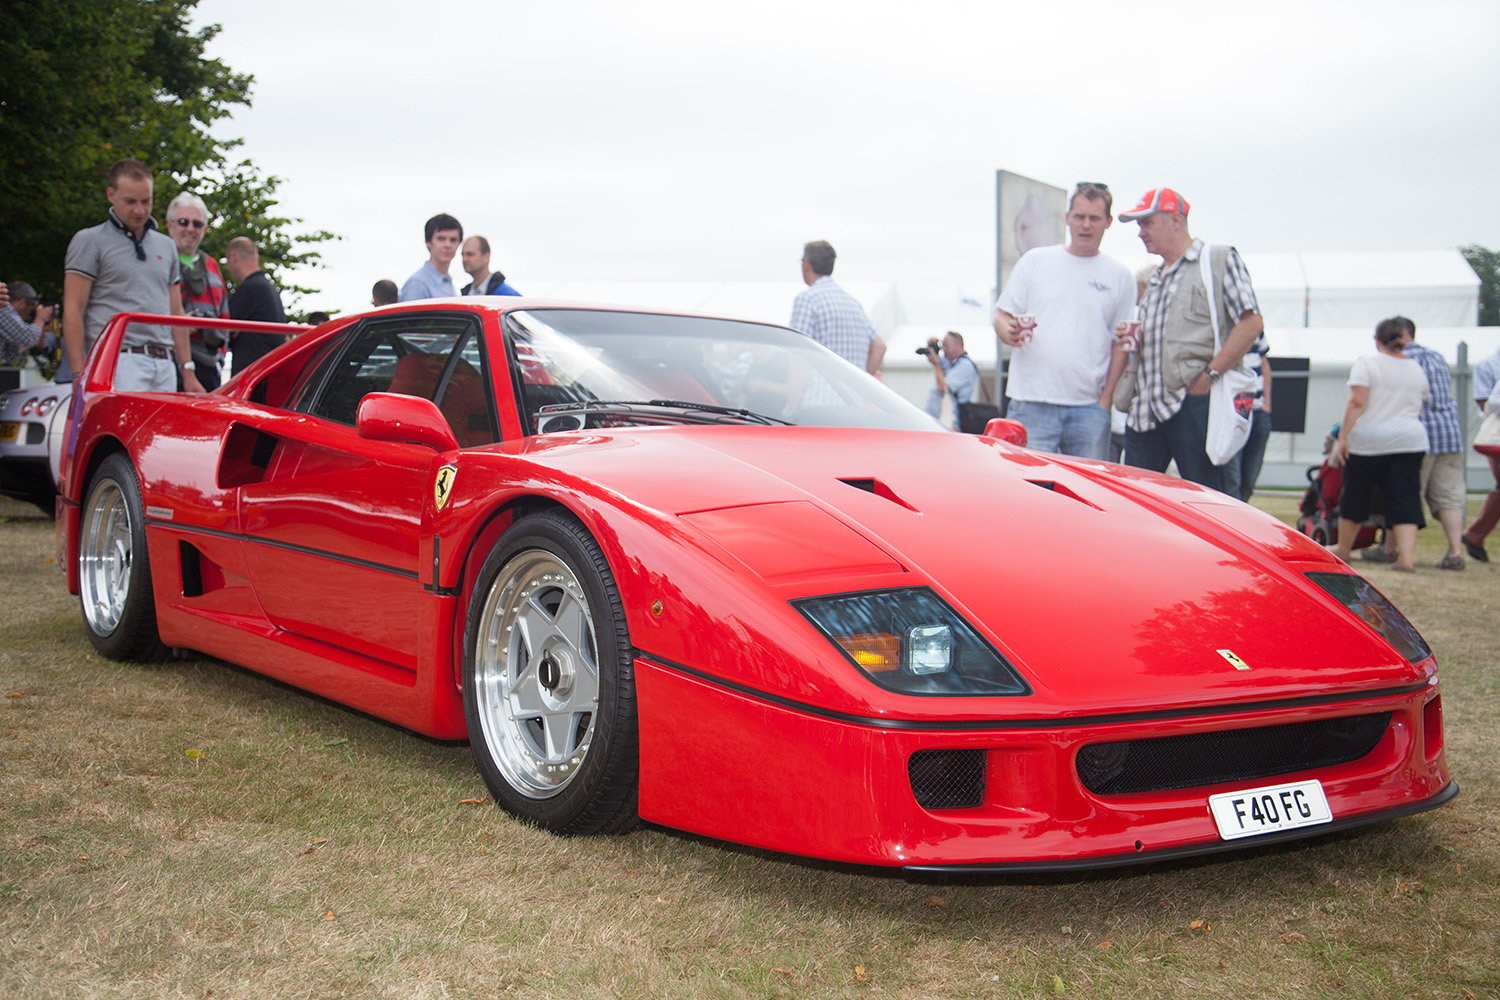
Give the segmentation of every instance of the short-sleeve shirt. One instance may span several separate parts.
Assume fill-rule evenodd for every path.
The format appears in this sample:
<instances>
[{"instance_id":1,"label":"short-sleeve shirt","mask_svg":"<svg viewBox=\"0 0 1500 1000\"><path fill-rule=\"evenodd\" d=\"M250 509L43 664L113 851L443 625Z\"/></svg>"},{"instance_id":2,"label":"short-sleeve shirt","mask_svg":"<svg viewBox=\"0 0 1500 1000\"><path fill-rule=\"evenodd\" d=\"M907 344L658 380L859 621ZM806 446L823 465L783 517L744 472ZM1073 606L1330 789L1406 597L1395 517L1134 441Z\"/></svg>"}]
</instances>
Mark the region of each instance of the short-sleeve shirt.
<instances>
[{"instance_id":1,"label":"short-sleeve shirt","mask_svg":"<svg viewBox=\"0 0 1500 1000\"><path fill-rule=\"evenodd\" d=\"M1500 349L1494 354L1478 362L1473 369L1473 389L1472 394L1477 402L1487 401L1500 381Z\"/></svg>"},{"instance_id":2,"label":"short-sleeve shirt","mask_svg":"<svg viewBox=\"0 0 1500 1000\"><path fill-rule=\"evenodd\" d=\"M1123 264L1103 253L1080 257L1059 244L1030 250L1016 264L996 306L1012 315L1033 314L1037 321L1031 340L1012 349L1005 394L1011 399L1067 406L1097 405L1108 373L1116 324L1132 318L1136 307L1136 286L1133 275Z\"/></svg>"},{"instance_id":3,"label":"short-sleeve shirt","mask_svg":"<svg viewBox=\"0 0 1500 1000\"><path fill-rule=\"evenodd\" d=\"M1418 415L1429 391L1426 377L1417 362L1384 354L1360 356L1355 362L1348 381L1349 386L1364 386L1368 388L1367 402L1348 436L1350 453L1363 455L1380 455L1428 451L1427 435Z\"/></svg>"},{"instance_id":4,"label":"short-sleeve shirt","mask_svg":"<svg viewBox=\"0 0 1500 1000\"><path fill-rule=\"evenodd\" d=\"M868 362L870 345L879 336L858 301L826 275L817 278L813 284L797 295L788 326L817 341L864 371Z\"/></svg>"},{"instance_id":5,"label":"short-sleeve shirt","mask_svg":"<svg viewBox=\"0 0 1500 1000\"><path fill-rule=\"evenodd\" d=\"M944 373L944 381L949 393L957 404L971 402L979 377L977 366L970 356L966 353L951 362L940 354L938 359ZM940 417L943 393L939 393L935 383L930 387L925 409L927 413L936 419ZM953 416L953 427L958 428L958 413L955 405Z\"/></svg>"},{"instance_id":6,"label":"short-sleeve shirt","mask_svg":"<svg viewBox=\"0 0 1500 1000\"><path fill-rule=\"evenodd\" d=\"M136 242L128 231L112 218L96 226L78 231L71 240L65 259L65 271L88 278L92 281L83 320L86 353L90 349L109 320L119 312L139 312L165 315L170 312L171 290L180 280L180 267L175 243L151 224L140 241L144 259L137 255ZM133 323L125 333L123 344L132 347L154 342L171 347L172 337L168 327Z\"/></svg>"},{"instance_id":7,"label":"short-sleeve shirt","mask_svg":"<svg viewBox=\"0 0 1500 1000\"><path fill-rule=\"evenodd\" d=\"M1452 394L1452 373L1444 357L1438 352L1415 343L1405 345L1403 352L1406 357L1417 362L1422 367L1429 386L1429 394L1419 416L1428 435L1429 453L1442 454L1465 451L1465 446L1459 422L1457 404Z\"/></svg>"}]
</instances>

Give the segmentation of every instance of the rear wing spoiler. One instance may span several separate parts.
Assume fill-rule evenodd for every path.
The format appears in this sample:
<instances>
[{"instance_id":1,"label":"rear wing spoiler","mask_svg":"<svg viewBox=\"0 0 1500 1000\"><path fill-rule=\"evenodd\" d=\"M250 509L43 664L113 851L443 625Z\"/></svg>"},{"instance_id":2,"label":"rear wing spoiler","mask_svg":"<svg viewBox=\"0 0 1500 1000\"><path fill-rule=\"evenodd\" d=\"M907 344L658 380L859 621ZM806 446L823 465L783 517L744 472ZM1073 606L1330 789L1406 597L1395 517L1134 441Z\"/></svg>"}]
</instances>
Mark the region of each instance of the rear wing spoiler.
<instances>
[{"instance_id":1,"label":"rear wing spoiler","mask_svg":"<svg viewBox=\"0 0 1500 1000\"><path fill-rule=\"evenodd\" d=\"M291 336L312 330L310 326L178 315L158 315L135 313L121 313L114 316L106 325L86 358L82 374L75 379L75 414L79 412L76 407L80 387L84 394L95 394L111 390L123 337L128 326L135 323L194 329L217 329Z\"/></svg>"},{"instance_id":2,"label":"rear wing spoiler","mask_svg":"<svg viewBox=\"0 0 1500 1000\"><path fill-rule=\"evenodd\" d=\"M123 338L128 326L135 323L195 329L217 329L291 336L312 330L310 326L178 315L160 315L136 313L121 313L114 316L106 325L87 356L81 373L75 376L60 471L64 481L69 475L79 431L88 399L113 390L113 384Z\"/></svg>"}]
</instances>

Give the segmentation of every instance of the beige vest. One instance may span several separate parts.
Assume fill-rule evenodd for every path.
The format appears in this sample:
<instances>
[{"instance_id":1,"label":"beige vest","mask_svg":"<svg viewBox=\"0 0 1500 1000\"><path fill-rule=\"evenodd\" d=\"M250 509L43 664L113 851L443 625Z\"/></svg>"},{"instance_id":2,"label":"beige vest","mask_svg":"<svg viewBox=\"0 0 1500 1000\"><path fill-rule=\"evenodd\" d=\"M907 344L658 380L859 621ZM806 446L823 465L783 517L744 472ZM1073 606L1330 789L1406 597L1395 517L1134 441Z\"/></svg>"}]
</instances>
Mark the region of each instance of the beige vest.
<instances>
[{"instance_id":1,"label":"beige vest","mask_svg":"<svg viewBox=\"0 0 1500 1000\"><path fill-rule=\"evenodd\" d=\"M1194 261L1183 260L1180 266L1177 289L1171 300L1163 329L1162 376L1165 387L1170 392L1182 391L1202 371L1217 352L1210 310L1212 302L1219 310L1219 339L1221 343L1240 318L1230 316L1222 291L1223 275L1229 247L1204 245L1201 253L1208 253L1214 289L1206 289L1201 276L1201 259ZM1113 401L1115 407L1128 413L1130 401L1138 390L1139 352L1132 357L1116 388ZM1243 370L1244 364L1242 359L1234 366Z\"/></svg>"}]
</instances>

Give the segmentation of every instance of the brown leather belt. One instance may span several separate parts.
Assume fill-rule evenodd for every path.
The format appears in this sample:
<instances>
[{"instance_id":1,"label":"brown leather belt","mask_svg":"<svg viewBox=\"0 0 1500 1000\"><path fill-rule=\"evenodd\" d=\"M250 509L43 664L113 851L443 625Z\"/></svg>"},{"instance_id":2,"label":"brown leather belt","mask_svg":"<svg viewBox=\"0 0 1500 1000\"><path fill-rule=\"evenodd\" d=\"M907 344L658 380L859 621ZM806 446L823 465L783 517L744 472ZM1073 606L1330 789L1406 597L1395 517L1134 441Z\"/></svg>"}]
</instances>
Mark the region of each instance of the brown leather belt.
<instances>
[{"instance_id":1,"label":"brown leather belt","mask_svg":"<svg viewBox=\"0 0 1500 1000\"><path fill-rule=\"evenodd\" d=\"M144 344L146 345L122 346L121 353L145 354L157 358L170 360L172 356L168 348L159 344Z\"/></svg>"}]
</instances>

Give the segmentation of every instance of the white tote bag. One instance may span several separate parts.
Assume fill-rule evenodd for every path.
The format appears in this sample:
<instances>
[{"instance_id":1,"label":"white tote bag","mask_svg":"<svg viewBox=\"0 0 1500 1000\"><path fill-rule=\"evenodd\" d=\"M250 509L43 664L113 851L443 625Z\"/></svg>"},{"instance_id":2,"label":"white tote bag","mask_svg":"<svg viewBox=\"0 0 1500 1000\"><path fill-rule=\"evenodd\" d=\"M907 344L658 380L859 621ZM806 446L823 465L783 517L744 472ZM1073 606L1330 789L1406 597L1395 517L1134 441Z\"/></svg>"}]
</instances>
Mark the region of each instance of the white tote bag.
<instances>
[{"instance_id":1,"label":"white tote bag","mask_svg":"<svg viewBox=\"0 0 1500 1000\"><path fill-rule=\"evenodd\" d=\"M1241 451L1249 437L1254 403L1255 377L1237 365L1224 372L1212 387L1205 450L1214 466L1222 466ZM1222 347L1219 319L1219 296L1216 291L1210 262L1212 249L1206 245L1200 255L1201 273L1205 288L1211 300L1210 310L1215 342L1215 356Z\"/></svg>"}]
</instances>

